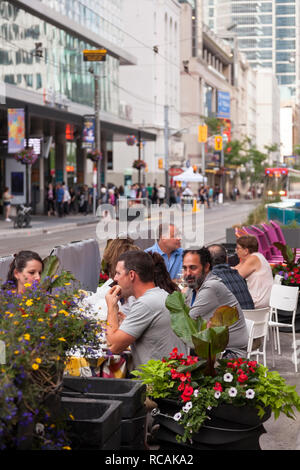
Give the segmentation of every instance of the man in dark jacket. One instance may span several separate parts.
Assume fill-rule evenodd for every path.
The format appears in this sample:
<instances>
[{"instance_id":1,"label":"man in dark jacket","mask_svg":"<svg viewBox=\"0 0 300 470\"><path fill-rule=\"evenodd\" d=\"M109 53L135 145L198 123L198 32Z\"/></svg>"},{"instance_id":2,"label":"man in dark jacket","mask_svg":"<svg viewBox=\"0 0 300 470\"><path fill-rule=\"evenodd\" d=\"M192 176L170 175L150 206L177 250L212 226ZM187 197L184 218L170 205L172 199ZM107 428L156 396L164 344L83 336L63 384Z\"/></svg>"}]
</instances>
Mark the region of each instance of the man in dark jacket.
<instances>
[{"instance_id":1,"label":"man in dark jacket","mask_svg":"<svg viewBox=\"0 0 300 470\"><path fill-rule=\"evenodd\" d=\"M231 268L228 263L228 259L227 252L224 246L220 244L215 244L208 246L211 255L212 261L212 272L221 279L226 286L234 295L240 304L242 309L246 310L255 308L254 305L253 300L247 286L245 279L241 277L237 270Z\"/></svg>"}]
</instances>

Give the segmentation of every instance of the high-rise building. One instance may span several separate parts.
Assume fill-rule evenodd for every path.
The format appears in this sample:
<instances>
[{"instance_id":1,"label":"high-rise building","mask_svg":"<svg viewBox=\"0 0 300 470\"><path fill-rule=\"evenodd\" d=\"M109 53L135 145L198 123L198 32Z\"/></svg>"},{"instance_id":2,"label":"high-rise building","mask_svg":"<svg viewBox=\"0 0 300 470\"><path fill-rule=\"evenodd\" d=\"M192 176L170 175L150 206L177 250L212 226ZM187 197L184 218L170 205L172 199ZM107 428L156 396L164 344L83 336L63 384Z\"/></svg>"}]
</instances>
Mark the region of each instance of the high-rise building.
<instances>
[{"instance_id":1,"label":"high-rise building","mask_svg":"<svg viewBox=\"0 0 300 470\"><path fill-rule=\"evenodd\" d=\"M300 2L295 0L262 0L258 1L232 0L204 0L204 20L208 26L221 35L228 30L238 38L238 47L241 52L245 53L248 60L253 67L271 68L276 75L280 90L282 99L295 98L298 93L296 88L299 73L297 61L299 45L299 34Z\"/></svg>"}]
</instances>

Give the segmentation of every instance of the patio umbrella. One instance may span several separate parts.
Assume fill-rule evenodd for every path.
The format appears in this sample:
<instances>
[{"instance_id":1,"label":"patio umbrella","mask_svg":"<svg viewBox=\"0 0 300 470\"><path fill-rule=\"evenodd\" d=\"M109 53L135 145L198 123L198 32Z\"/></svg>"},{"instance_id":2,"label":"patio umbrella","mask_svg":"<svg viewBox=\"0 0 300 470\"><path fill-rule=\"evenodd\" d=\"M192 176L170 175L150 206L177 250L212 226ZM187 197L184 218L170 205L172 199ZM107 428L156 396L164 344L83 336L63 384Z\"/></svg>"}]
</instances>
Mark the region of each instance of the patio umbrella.
<instances>
[{"instance_id":1,"label":"patio umbrella","mask_svg":"<svg viewBox=\"0 0 300 470\"><path fill-rule=\"evenodd\" d=\"M207 178L202 175L198 173L194 173L193 169L194 168L190 167L188 169L179 175L175 176L173 179L174 181L189 182L196 182L205 183L207 182Z\"/></svg>"}]
</instances>

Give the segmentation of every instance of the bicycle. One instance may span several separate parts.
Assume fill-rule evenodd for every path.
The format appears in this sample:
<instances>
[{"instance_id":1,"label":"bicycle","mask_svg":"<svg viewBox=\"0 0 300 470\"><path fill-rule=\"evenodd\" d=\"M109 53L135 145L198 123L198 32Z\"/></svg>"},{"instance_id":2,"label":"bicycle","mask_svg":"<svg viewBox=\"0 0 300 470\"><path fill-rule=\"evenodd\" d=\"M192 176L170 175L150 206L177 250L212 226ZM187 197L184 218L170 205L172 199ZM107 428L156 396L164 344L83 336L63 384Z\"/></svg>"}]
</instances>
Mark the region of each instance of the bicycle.
<instances>
[{"instance_id":1,"label":"bicycle","mask_svg":"<svg viewBox=\"0 0 300 470\"><path fill-rule=\"evenodd\" d=\"M30 206L26 206L22 204L16 206L17 213L16 217L14 221L14 228L28 228L30 225L31 221L31 217L32 207Z\"/></svg>"}]
</instances>

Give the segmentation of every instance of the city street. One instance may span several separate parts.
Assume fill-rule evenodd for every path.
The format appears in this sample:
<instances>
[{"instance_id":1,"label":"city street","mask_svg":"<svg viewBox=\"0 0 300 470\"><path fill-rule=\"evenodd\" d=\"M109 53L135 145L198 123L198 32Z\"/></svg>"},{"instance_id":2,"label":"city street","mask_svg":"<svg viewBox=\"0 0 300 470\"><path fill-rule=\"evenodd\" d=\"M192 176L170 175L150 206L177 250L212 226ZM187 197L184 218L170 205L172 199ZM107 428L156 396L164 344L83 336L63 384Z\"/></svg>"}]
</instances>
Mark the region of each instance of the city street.
<instances>
[{"instance_id":1,"label":"city street","mask_svg":"<svg viewBox=\"0 0 300 470\"><path fill-rule=\"evenodd\" d=\"M22 249L28 249L36 251L43 257L47 256L54 247L59 245L90 238L96 238L96 225L92 216L70 216L62 219L37 216L32 222L32 229L13 229L11 224L6 224L2 220L0 223L0 256L5 256L17 252ZM204 241L206 245L215 242L226 242L225 238L226 228L238 223L245 221L247 215L255 206L258 203L254 201L243 201L235 203L232 202L214 206L210 209L205 209L204 218ZM99 242L100 252L103 252L106 242L102 240Z\"/></svg>"}]
</instances>

